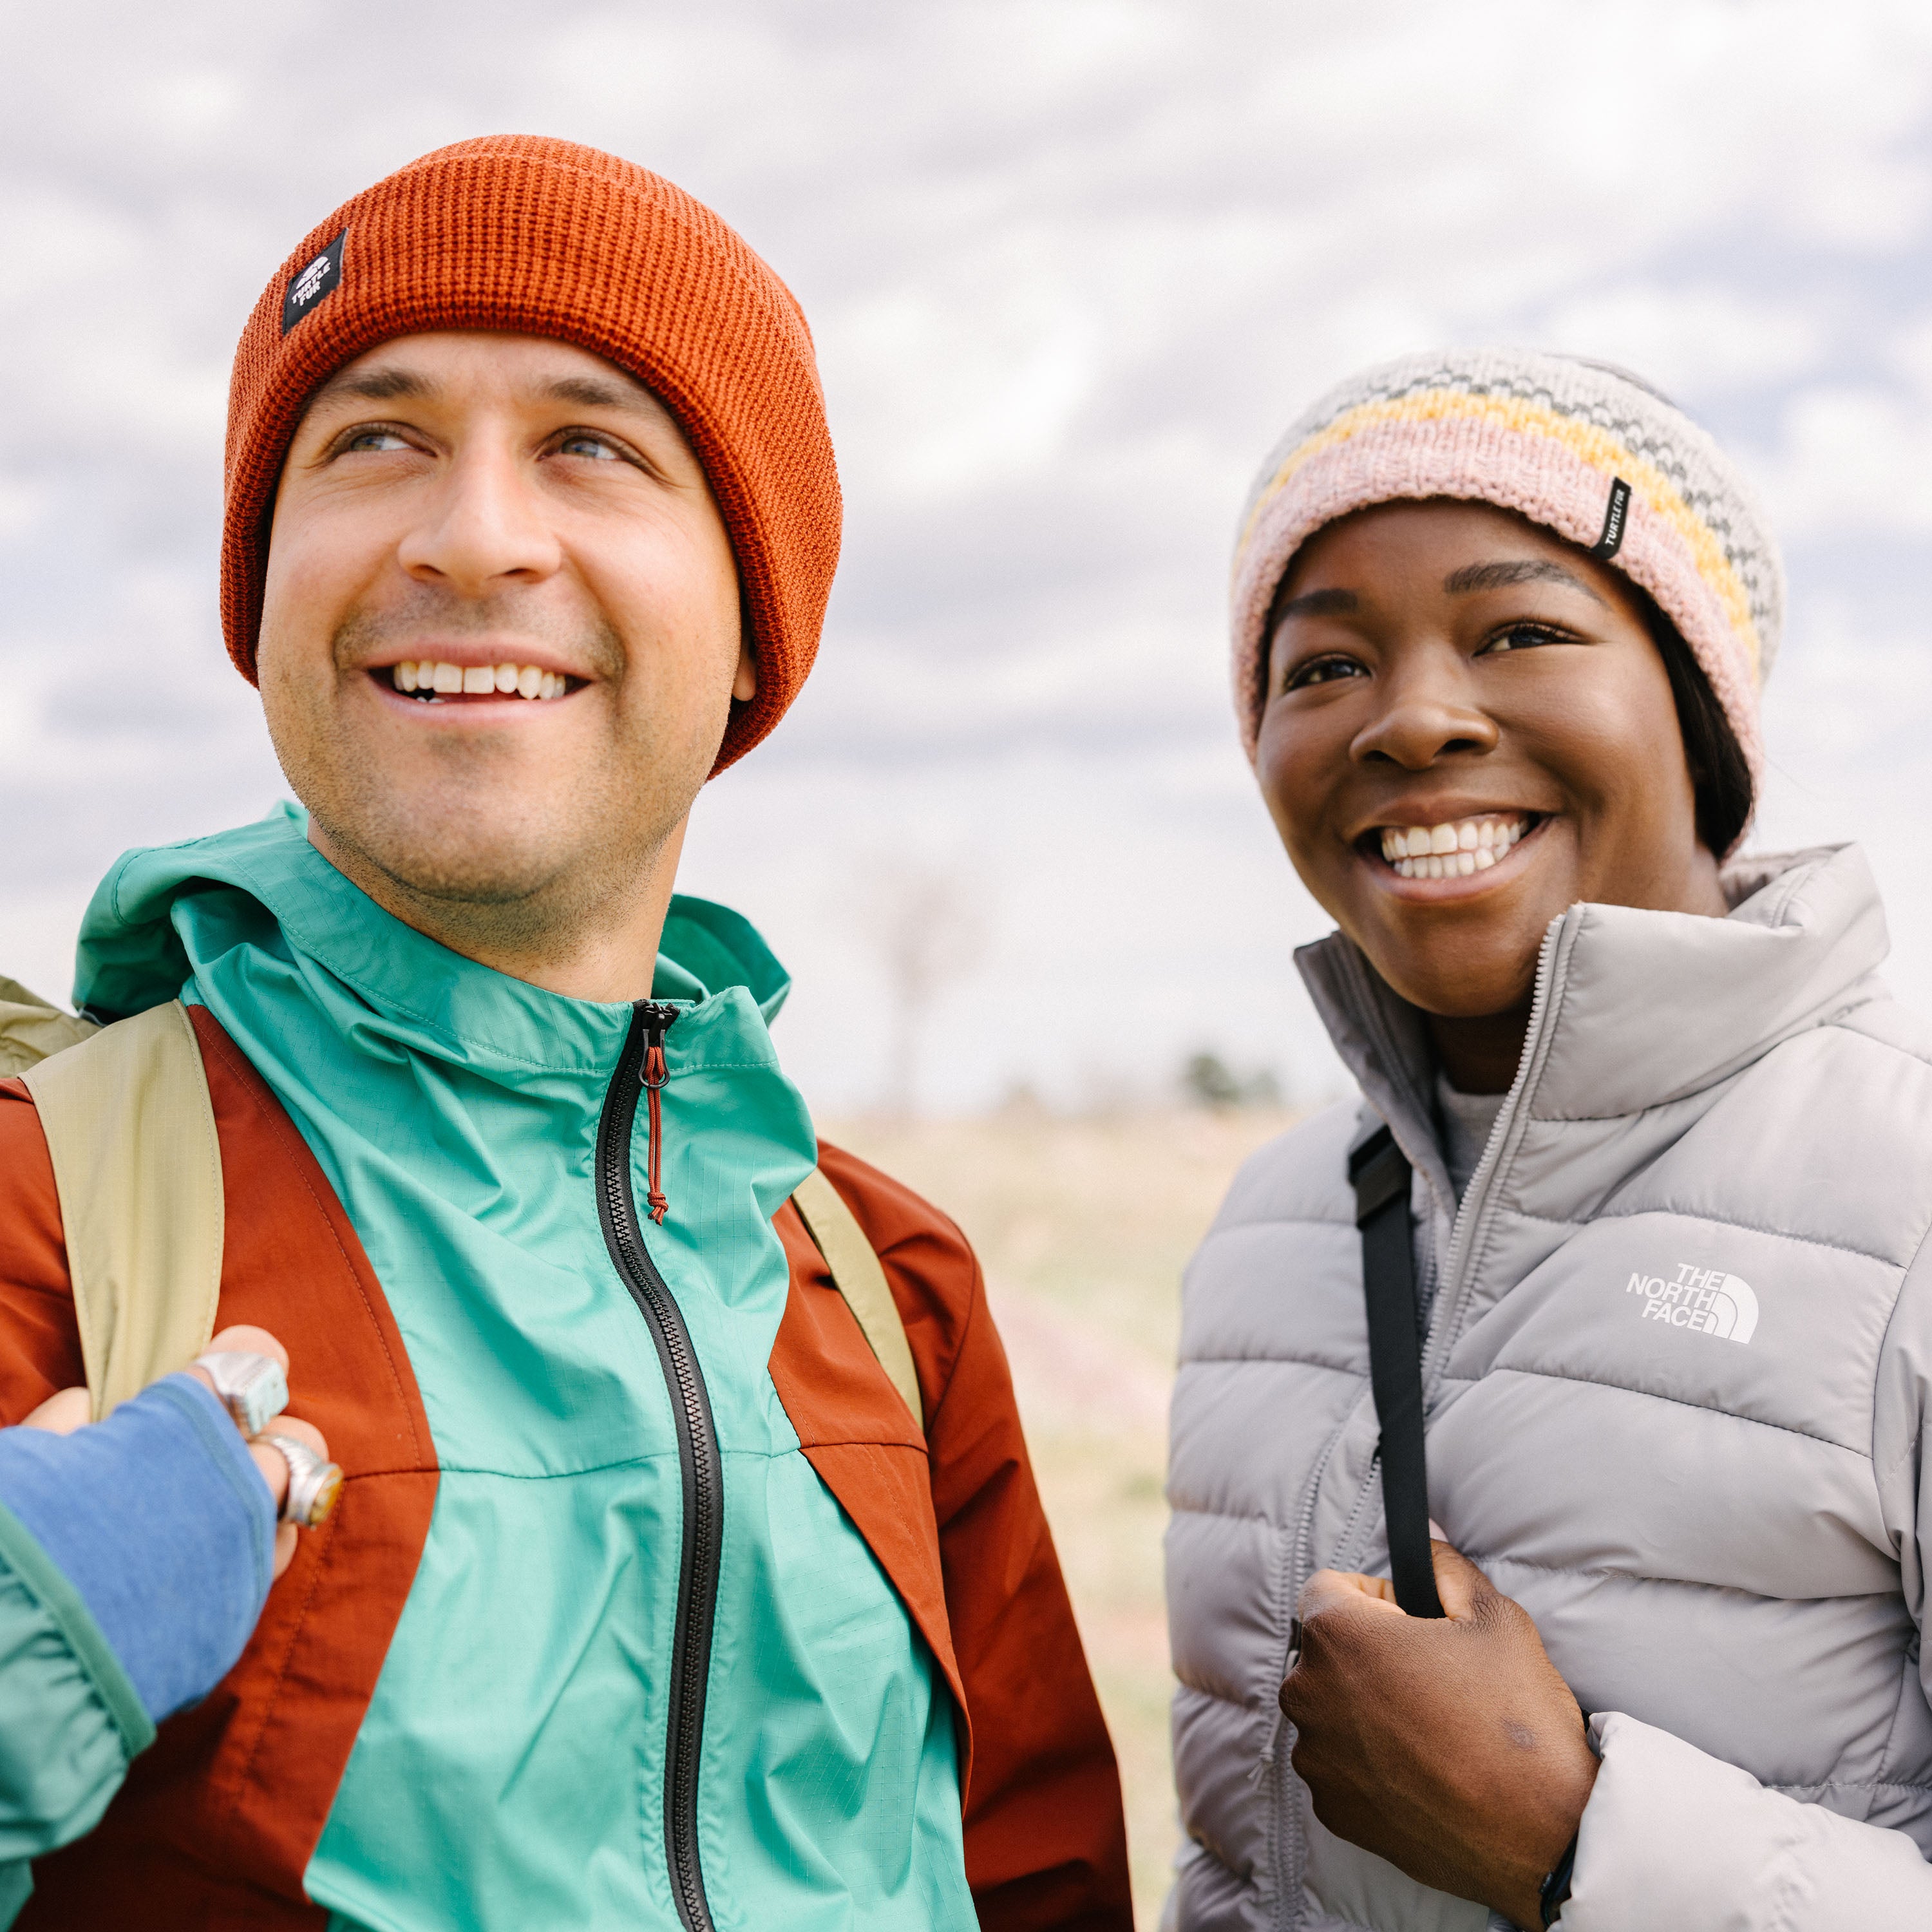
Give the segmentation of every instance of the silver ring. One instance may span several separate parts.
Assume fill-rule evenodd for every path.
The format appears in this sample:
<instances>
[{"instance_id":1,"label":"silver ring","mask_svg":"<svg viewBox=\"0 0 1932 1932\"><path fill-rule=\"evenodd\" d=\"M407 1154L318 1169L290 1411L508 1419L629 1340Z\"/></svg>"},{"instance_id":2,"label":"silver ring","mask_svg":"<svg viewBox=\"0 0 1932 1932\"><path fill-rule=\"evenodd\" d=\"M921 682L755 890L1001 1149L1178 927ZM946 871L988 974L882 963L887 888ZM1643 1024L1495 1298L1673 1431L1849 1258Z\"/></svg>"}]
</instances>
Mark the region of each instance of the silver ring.
<instances>
[{"instance_id":1,"label":"silver ring","mask_svg":"<svg viewBox=\"0 0 1932 1932\"><path fill-rule=\"evenodd\" d=\"M204 1371L244 1437L253 1438L286 1408L290 1397L286 1375L280 1362L266 1354L250 1351L210 1351L197 1356L192 1365Z\"/></svg>"},{"instance_id":2,"label":"silver ring","mask_svg":"<svg viewBox=\"0 0 1932 1932\"><path fill-rule=\"evenodd\" d=\"M271 1431L261 1435L259 1440L273 1445L288 1464L290 1482L280 1512L280 1520L307 1528L317 1528L328 1520L340 1495L345 1477L339 1464L324 1460L304 1443L292 1436Z\"/></svg>"}]
</instances>

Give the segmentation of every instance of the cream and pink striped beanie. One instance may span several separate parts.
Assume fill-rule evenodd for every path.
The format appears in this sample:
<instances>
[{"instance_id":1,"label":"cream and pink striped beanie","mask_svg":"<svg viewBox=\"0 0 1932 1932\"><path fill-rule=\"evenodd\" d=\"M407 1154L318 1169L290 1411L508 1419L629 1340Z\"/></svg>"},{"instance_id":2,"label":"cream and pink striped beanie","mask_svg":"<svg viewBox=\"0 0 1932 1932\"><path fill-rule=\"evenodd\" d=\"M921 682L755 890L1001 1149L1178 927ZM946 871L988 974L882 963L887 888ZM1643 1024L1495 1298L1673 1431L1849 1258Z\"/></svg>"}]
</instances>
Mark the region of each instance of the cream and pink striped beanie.
<instances>
[{"instance_id":1,"label":"cream and pink striped beanie","mask_svg":"<svg viewBox=\"0 0 1932 1932\"><path fill-rule=\"evenodd\" d=\"M1628 374L1593 362L1510 349L1416 355L1367 370L1330 391L1292 427L1262 467L1243 511L1233 565L1232 614L1234 701L1250 760L1256 755L1264 628L1274 593L1298 548L1319 528L1351 512L1388 500L1442 497L1480 501L1516 511L1616 567L1648 592L1678 629L1708 677L1760 788L1763 770L1759 695L1780 640L1784 597L1779 554L1754 493L1712 438L1668 401Z\"/></svg>"}]
</instances>

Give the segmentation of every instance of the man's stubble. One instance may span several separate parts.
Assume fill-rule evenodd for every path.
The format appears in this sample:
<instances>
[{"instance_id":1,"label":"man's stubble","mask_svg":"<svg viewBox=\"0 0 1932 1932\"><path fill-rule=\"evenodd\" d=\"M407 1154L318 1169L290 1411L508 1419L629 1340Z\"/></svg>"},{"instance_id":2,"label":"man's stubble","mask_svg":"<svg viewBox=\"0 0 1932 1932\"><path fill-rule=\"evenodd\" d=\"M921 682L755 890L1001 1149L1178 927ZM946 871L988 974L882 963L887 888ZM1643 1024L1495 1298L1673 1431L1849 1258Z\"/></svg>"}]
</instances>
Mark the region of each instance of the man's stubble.
<instances>
[{"instance_id":1,"label":"man's stubble","mask_svg":"<svg viewBox=\"0 0 1932 1932\"><path fill-rule=\"evenodd\" d=\"M603 620L573 639L572 661L589 664L603 684L605 731L586 748L580 741L574 770L530 785L522 728L425 736L415 770L400 774L372 740L351 727L346 708L298 682L263 691L271 734L285 774L323 837L316 842L371 895L459 950L469 940L536 956L571 944L637 891L662 862L716 755L706 720L685 746L670 746L645 732L632 744L623 741L627 653L614 628ZM392 628L420 634L425 613L414 598L404 610L379 617L358 610L339 626L331 641L336 697L380 654ZM435 626L446 635L494 631L491 607L436 599ZM530 635L526 613L511 628Z\"/></svg>"}]
</instances>

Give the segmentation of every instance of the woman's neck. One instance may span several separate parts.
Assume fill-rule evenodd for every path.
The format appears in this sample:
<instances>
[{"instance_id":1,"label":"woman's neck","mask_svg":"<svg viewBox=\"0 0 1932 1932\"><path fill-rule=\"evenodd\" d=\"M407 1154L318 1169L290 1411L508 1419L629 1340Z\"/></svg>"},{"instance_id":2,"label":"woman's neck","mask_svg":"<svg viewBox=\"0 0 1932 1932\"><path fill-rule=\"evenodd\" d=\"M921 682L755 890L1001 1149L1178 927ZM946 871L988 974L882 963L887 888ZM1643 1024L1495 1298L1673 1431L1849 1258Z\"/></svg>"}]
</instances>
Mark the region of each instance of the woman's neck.
<instances>
[{"instance_id":1,"label":"woman's neck","mask_svg":"<svg viewBox=\"0 0 1932 1932\"><path fill-rule=\"evenodd\" d=\"M1526 1004L1519 1009L1493 1015L1454 1018L1424 1015L1441 1068L1453 1089L1468 1094L1506 1094L1514 1081L1528 1030L1531 1008Z\"/></svg>"}]
</instances>

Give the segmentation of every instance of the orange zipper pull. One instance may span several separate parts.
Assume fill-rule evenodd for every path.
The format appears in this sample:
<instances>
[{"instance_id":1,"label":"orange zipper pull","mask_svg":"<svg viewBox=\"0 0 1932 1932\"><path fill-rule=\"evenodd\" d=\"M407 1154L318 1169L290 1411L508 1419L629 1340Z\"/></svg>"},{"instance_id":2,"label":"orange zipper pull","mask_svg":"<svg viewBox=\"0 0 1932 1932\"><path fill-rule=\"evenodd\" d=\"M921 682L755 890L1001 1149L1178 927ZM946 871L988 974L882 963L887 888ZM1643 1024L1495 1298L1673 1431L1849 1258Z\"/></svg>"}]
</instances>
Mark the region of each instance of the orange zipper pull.
<instances>
[{"instance_id":1,"label":"orange zipper pull","mask_svg":"<svg viewBox=\"0 0 1932 1932\"><path fill-rule=\"evenodd\" d=\"M640 1001L638 1007L646 1027L646 1048L641 1066L640 1078L647 1096L649 1149L647 1208L653 1224L662 1226L668 1214L668 1202L661 1188L662 1122L660 1093L669 1076L663 1042L664 1034L679 1017L679 1009L669 1004Z\"/></svg>"}]
</instances>

